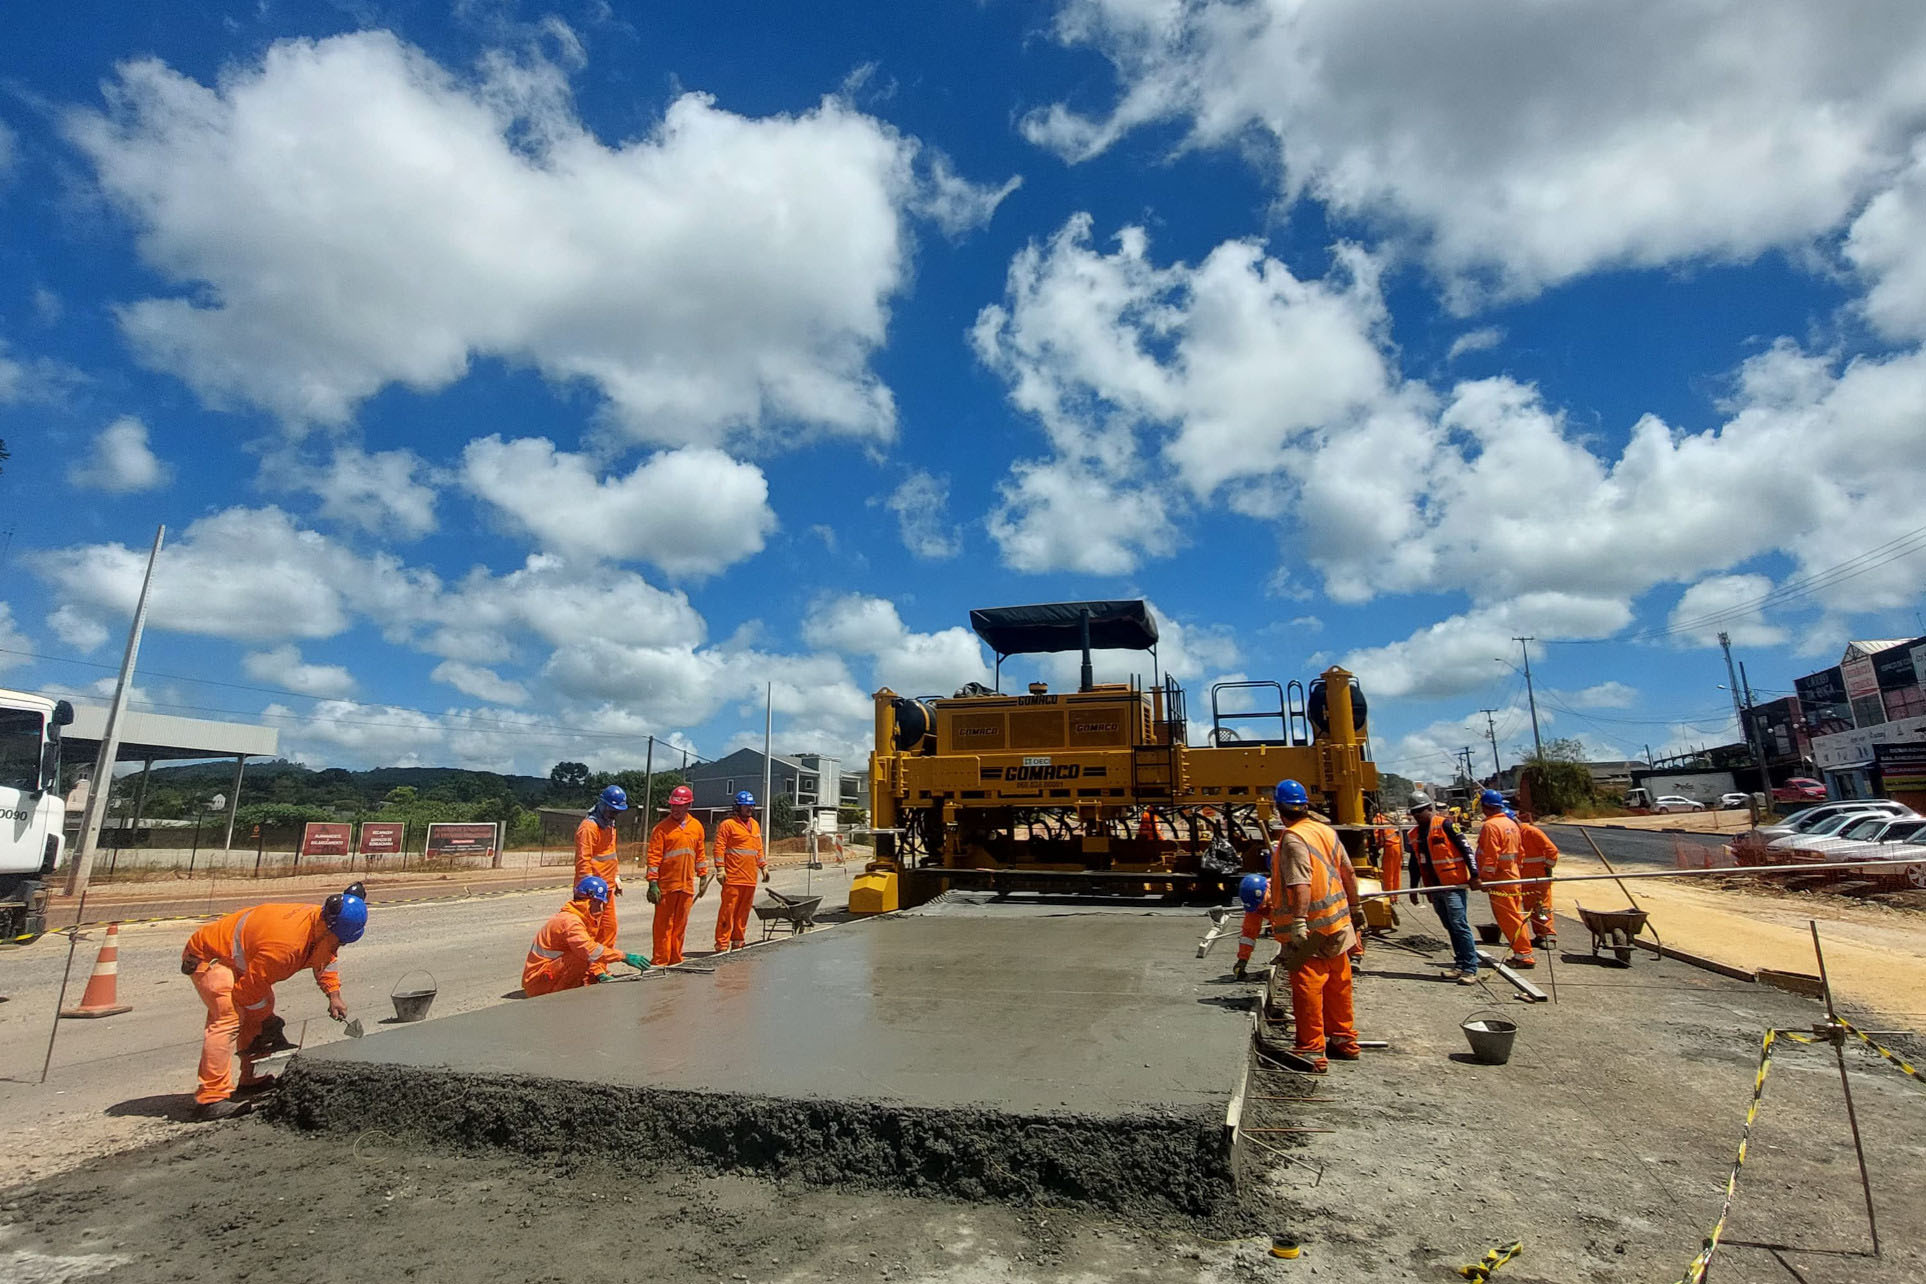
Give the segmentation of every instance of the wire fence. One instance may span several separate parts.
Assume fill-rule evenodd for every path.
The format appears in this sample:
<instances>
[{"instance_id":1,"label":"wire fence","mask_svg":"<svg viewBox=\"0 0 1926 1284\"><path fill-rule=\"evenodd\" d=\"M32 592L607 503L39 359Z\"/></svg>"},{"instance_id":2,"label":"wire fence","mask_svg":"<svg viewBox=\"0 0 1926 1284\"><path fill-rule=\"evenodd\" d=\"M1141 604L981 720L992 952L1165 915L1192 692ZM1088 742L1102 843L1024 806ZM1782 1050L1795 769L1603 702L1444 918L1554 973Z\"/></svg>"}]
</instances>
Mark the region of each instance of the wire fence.
<instances>
[{"instance_id":1,"label":"wire fence","mask_svg":"<svg viewBox=\"0 0 1926 1284\"><path fill-rule=\"evenodd\" d=\"M573 866L572 834L562 838L545 825L536 842L512 845L505 850L455 853L425 851L428 823L406 823L391 851L303 854L305 824L301 822L237 826L229 846L224 817L198 822L103 828L89 880L94 883L132 883L173 879L279 878L324 873L448 872L479 869L531 869ZM60 873L65 871L75 846L70 835Z\"/></svg>"}]
</instances>

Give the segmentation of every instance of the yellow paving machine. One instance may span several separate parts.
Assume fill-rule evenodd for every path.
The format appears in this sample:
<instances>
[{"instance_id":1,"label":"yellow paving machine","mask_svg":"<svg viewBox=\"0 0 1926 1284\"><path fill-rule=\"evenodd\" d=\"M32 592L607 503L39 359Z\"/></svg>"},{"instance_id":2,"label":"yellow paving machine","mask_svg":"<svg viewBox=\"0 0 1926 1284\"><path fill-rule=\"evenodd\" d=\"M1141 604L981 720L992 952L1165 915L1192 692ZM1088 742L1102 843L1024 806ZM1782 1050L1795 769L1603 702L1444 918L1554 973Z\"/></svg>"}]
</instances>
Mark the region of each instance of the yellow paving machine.
<instances>
[{"instance_id":1,"label":"yellow paving machine","mask_svg":"<svg viewBox=\"0 0 1926 1284\"><path fill-rule=\"evenodd\" d=\"M1191 725L1184 689L1157 670L1158 629L1144 601L1054 603L971 611L972 627L996 655L996 688L972 684L945 698L876 691L871 800L878 856L851 889L850 910L870 914L920 903L949 888L1156 895L1221 900L1245 872L1266 868L1274 785L1285 777L1301 780L1339 829L1354 860L1367 865L1366 795L1377 789L1377 771L1368 757L1366 701L1353 675L1335 666L1310 682L1238 681L1212 685L1209 728ZM1001 691L1002 662L1015 654L1082 652L1081 679L1075 691L1053 691L1038 681L1016 695ZM1150 654L1152 681L1094 682L1092 650L1137 650Z\"/></svg>"}]
</instances>

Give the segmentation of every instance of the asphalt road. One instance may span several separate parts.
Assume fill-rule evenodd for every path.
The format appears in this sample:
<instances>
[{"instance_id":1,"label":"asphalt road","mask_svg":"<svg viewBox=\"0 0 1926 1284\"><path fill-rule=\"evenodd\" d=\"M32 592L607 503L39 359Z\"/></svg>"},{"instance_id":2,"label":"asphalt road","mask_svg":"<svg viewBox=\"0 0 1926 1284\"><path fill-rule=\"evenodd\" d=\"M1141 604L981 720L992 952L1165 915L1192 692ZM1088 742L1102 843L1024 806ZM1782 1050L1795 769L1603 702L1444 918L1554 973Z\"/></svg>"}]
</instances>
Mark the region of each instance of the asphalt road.
<instances>
[{"instance_id":1,"label":"asphalt road","mask_svg":"<svg viewBox=\"0 0 1926 1284\"><path fill-rule=\"evenodd\" d=\"M34 944L0 953L0 1132L108 1114L181 1119L189 1106L205 1011L190 981L179 974L179 953L197 923L174 922L124 926L120 934L118 1000L134 1010L98 1020L61 1020L47 1084L38 1082L69 949L66 936L47 936ZM397 988L415 989L428 972L439 990L430 1015L438 1017L507 1002L519 989L522 964L535 929L560 906L557 890L545 889L470 900L382 907L377 901L365 938L342 950L340 971L350 1016L361 1018L370 1037L378 1037L395 1013L389 995ZM300 974L277 987L277 1011L286 1018L289 1038L315 1046L345 1038L341 1026L327 1019L325 1001L309 975ZM778 869L771 886L800 895L807 885L824 896L823 912L846 906L850 875L859 865L822 870ZM626 950L648 953L650 908L636 879L632 891L618 900L619 942ZM99 950L102 929L87 929L74 954L67 1004L77 1002ZM718 897L714 888L692 912L688 940L691 957L709 951Z\"/></svg>"},{"instance_id":2,"label":"asphalt road","mask_svg":"<svg viewBox=\"0 0 1926 1284\"><path fill-rule=\"evenodd\" d=\"M1587 832L1612 864L1645 868L1678 868L1676 853L1680 844L1690 847L1704 846L1715 850L1730 841L1732 835L1698 834L1585 826L1548 824L1543 827L1562 852L1592 853L1585 836Z\"/></svg>"}]
</instances>

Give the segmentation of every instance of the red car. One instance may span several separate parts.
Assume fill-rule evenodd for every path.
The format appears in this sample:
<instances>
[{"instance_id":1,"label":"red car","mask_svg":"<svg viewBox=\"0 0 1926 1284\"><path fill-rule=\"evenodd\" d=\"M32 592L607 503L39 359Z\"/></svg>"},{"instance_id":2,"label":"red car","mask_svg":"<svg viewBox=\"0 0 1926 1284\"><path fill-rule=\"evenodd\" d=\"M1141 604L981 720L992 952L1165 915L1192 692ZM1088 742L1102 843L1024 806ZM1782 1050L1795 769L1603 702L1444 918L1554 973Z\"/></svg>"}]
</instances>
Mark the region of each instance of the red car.
<instances>
[{"instance_id":1,"label":"red car","mask_svg":"<svg viewBox=\"0 0 1926 1284\"><path fill-rule=\"evenodd\" d=\"M1773 788L1771 797L1777 802L1823 802L1827 796L1826 788L1821 782L1808 778L1790 778L1782 784Z\"/></svg>"}]
</instances>

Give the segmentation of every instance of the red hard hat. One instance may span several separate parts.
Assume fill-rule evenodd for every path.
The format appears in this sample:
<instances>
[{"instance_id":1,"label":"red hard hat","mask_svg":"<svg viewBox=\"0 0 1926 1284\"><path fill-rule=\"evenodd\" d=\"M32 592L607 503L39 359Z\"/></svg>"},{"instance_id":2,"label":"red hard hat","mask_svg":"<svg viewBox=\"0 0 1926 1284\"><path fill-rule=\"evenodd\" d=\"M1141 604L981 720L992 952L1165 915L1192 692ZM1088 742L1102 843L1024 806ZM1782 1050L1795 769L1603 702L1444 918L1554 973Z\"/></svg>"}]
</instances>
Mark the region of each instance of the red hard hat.
<instances>
[{"instance_id":1,"label":"red hard hat","mask_svg":"<svg viewBox=\"0 0 1926 1284\"><path fill-rule=\"evenodd\" d=\"M693 803L694 795L690 787L685 785L674 787L668 797L668 802L672 805L685 805Z\"/></svg>"}]
</instances>

